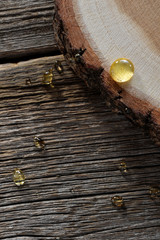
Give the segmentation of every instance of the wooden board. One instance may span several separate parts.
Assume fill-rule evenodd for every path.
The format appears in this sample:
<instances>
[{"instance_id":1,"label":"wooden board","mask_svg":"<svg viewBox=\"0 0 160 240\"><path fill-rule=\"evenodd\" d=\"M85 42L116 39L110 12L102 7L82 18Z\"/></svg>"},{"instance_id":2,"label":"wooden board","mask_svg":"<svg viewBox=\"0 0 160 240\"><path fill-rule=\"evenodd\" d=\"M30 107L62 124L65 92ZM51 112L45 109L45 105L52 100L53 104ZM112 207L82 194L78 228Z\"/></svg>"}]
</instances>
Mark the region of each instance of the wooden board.
<instances>
[{"instance_id":1,"label":"wooden board","mask_svg":"<svg viewBox=\"0 0 160 240\"><path fill-rule=\"evenodd\" d=\"M72 72L61 55L48 57L44 57L32 59L28 61L21 61L17 63L0 64L0 127L0 167L1 171L0 178L0 239L29 240L91 240L95 239L102 240L111 239L130 240L145 239L160 240L160 207L159 200L151 200L149 192L150 186L157 186L160 182L160 149L152 143L142 130L136 128L121 115L116 114L106 107L104 102L96 91L90 89L78 78ZM51 67L56 60L63 60L64 73L60 75L55 72L55 88L47 88L41 85L43 73ZM26 177L26 184L21 188L17 188L12 180L12 171L17 167L22 169ZM126 209L116 209L111 202L111 197L119 195L124 198ZM34 146L33 137L38 136L46 141L46 151L40 151ZM120 161L125 161L129 170L128 175L123 176L119 170ZM26 85L26 80L31 80L32 85ZM27 1L28 5L32 5L34 1Z\"/></svg>"},{"instance_id":2,"label":"wooden board","mask_svg":"<svg viewBox=\"0 0 160 240\"><path fill-rule=\"evenodd\" d=\"M35 0L21 0L21 2L18 0L11 0L9 1L1 1L0 4L0 61L6 62L10 59L14 60L18 57L23 57L27 58L44 54L52 54L57 48L56 44L55 44L52 26L53 13L54 5L53 0L39 0L38 2Z\"/></svg>"},{"instance_id":3,"label":"wooden board","mask_svg":"<svg viewBox=\"0 0 160 240\"><path fill-rule=\"evenodd\" d=\"M149 231L152 239L158 239L160 233L159 228L160 224L159 215L160 206L150 199L149 192L150 185L157 185L160 180L160 166L159 162L160 152L141 131L137 130L120 115L113 114L105 105L99 96L93 91L88 92L87 87L75 77L63 61L65 73L61 76L56 73L55 89L47 89L41 85L42 73L51 67L56 59L64 59L60 57L46 57L15 64L7 64L1 65L0 75L1 83L0 104L1 112L0 119L1 159L0 193L1 197L0 210L0 234L2 239L11 238L15 236L21 236L36 239L57 239L54 237L62 237L62 239L90 239L94 238L105 239L115 234L122 234L121 239L129 238L136 239L133 235L138 234L139 238L143 239L145 231ZM19 190L12 181L12 170L17 167L21 168L26 176L26 185ZM126 203L127 210L118 210L112 206L110 198L118 194L123 196ZM42 152L35 148L33 141L35 135L42 137L46 143L46 151ZM118 168L122 160L126 161L129 171L127 178L123 177ZM26 79L31 79L32 86L25 86Z\"/></svg>"}]
</instances>

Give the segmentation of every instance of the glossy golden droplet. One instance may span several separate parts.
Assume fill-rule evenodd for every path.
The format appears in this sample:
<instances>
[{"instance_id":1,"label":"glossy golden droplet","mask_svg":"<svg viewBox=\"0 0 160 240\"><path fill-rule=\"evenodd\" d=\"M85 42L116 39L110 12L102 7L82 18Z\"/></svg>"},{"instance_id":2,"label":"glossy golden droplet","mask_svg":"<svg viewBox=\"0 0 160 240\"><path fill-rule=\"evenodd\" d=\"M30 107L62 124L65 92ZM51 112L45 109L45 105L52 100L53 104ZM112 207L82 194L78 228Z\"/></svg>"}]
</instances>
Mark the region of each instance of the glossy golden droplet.
<instances>
[{"instance_id":1,"label":"glossy golden droplet","mask_svg":"<svg viewBox=\"0 0 160 240\"><path fill-rule=\"evenodd\" d=\"M83 49L81 47L75 55L74 58L75 58L75 62L80 63L82 59L82 55L85 53L86 49L87 48Z\"/></svg>"},{"instance_id":2,"label":"glossy golden droplet","mask_svg":"<svg viewBox=\"0 0 160 240\"><path fill-rule=\"evenodd\" d=\"M26 85L31 86L32 84L31 80L29 79L26 80Z\"/></svg>"},{"instance_id":3,"label":"glossy golden droplet","mask_svg":"<svg viewBox=\"0 0 160 240\"><path fill-rule=\"evenodd\" d=\"M119 166L120 171L125 174L127 174L128 171L127 166L125 162L121 162Z\"/></svg>"},{"instance_id":4,"label":"glossy golden droplet","mask_svg":"<svg viewBox=\"0 0 160 240\"><path fill-rule=\"evenodd\" d=\"M34 142L35 146L39 149L45 149L45 144L44 140L43 140L40 138L35 136L34 138Z\"/></svg>"},{"instance_id":5,"label":"glossy golden droplet","mask_svg":"<svg viewBox=\"0 0 160 240\"><path fill-rule=\"evenodd\" d=\"M115 196L111 198L112 204L117 207L119 207L119 208L124 206L124 202L122 197L119 196Z\"/></svg>"},{"instance_id":6,"label":"glossy golden droplet","mask_svg":"<svg viewBox=\"0 0 160 240\"><path fill-rule=\"evenodd\" d=\"M75 54L75 61L78 63L82 62L81 61L81 57L82 57L80 53L76 53L78 54Z\"/></svg>"},{"instance_id":7,"label":"glossy golden droplet","mask_svg":"<svg viewBox=\"0 0 160 240\"><path fill-rule=\"evenodd\" d=\"M54 87L53 82L53 69L50 69L50 70L44 73L43 77L42 84L47 85L49 85L53 88Z\"/></svg>"},{"instance_id":8,"label":"glossy golden droplet","mask_svg":"<svg viewBox=\"0 0 160 240\"><path fill-rule=\"evenodd\" d=\"M112 63L112 64L110 68L110 74L113 80L119 83L123 83L128 81L133 77L134 71L134 67L133 63L129 60L125 58L120 58L116 60Z\"/></svg>"},{"instance_id":9,"label":"glossy golden droplet","mask_svg":"<svg viewBox=\"0 0 160 240\"><path fill-rule=\"evenodd\" d=\"M155 199L160 198L160 189L157 187L150 187L150 194L151 198Z\"/></svg>"},{"instance_id":10,"label":"glossy golden droplet","mask_svg":"<svg viewBox=\"0 0 160 240\"><path fill-rule=\"evenodd\" d=\"M69 63L73 64L74 62L74 58L70 58L72 57L68 58Z\"/></svg>"},{"instance_id":11,"label":"glossy golden droplet","mask_svg":"<svg viewBox=\"0 0 160 240\"><path fill-rule=\"evenodd\" d=\"M18 169L15 169L13 175L13 179L14 183L18 186L20 186L24 185L25 181L25 177L23 173L20 169L16 168Z\"/></svg>"},{"instance_id":12,"label":"glossy golden droplet","mask_svg":"<svg viewBox=\"0 0 160 240\"><path fill-rule=\"evenodd\" d=\"M57 60L54 65L56 71L61 74L63 71L63 67L61 61L59 61Z\"/></svg>"}]
</instances>

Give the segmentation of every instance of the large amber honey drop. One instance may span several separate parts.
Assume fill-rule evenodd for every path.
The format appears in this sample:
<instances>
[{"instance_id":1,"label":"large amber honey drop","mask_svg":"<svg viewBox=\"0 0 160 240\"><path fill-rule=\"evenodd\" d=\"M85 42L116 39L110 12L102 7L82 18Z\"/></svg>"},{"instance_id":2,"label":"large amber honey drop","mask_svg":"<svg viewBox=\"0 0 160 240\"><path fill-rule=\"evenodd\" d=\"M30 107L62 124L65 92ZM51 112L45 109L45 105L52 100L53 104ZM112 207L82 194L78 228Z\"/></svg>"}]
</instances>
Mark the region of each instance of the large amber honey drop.
<instances>
[{"instance_id":1,"label":"large amber honey drop","mask_svg":"<svg viewBox=\"0 0 160 240\"><path fill-rule=\"evenodd\" d=\"M113 80L119 83L123 83L128 81L133 77L134 71L134 66L132 62L128 59L124 58L120 58L116 60L112 63L112 64L110 68L110 74Z\"/></svg>"}]
</instances>

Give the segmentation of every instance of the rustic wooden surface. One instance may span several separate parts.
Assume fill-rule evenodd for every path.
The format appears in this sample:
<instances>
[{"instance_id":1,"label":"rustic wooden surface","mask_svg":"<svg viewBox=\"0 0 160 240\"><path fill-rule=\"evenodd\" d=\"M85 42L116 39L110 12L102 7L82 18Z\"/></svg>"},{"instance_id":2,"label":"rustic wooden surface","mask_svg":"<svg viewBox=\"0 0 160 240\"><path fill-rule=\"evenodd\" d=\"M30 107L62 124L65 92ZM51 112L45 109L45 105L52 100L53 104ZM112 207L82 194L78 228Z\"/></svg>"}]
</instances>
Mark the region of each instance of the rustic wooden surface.
<instances>
[{"instance_id":1,"label":"rustic wooden surface","mask_svg":"<svg viewBox=\"0 0 160 240\"><path fill-rule=\"evenodd\" d=\"M15 62L17 57L26 57L24 58L34 57L45 55L52 55L57 49L56 44L54 40L53 27L52 29L53 9L54 7L53 0L26 0L28 1L20 0L8 0L6 1L0 1L0 60L7 62L11 57Z\"/></svg>"},{"instance_id":2,"label":"rustic wooden surface","mask_svg":"<svg viewBox=\"0 0 160 240\"><path fill-rule=\"evenodd\" d=\"M160 184L160 148L154 145L142 130L138 129L125 119L124 115L118 115L107 108L98 93L93 90L89 90L81 80L77 79L63 60L64 72L61 76L55 72L55 89L43 87L41 83L43 72L51 67L56 59L63 59L62 55L54 56L53 50L58 51L54 42L51 27L53 8L54 3L50 0L41 0L39 4L32 0L18 2L12 0L1 3L0 12L4 19L9 17L6 24L1 20L0 56L3 62L0 66L0 150L1 156L0 167L1 171L0 178L0 239L34 240L38 239L65 240L106 240L110 239L155 240L160 240L160 200L150 199L149 188ZM26 184L21 188L17 188L12 181L12 172L17 166L24 171L26 178ZM119 195L123 197L125 201L126 209L118 209L111 205L111 196ZM39 151L34 145L33 136L39 136L46 141L46 151ZM119 170L120 161L126 161L129 171L127 176L123 176ZM25 19L26 14L31 17L28 23L16 19L16 15L21 19ZM10 53L14 55L13 63L9 63ZM29 60L21 61L29 56L35 58ZM26 85L26 80L31 80L32 85ZM46 37L41 33L44 28L46 29ZM35 56L36 52L42 54L39 58ZM15 21L21 25L13 27ZM48 56L50 50L52 56Z\"/></svg>"}]
</instances>

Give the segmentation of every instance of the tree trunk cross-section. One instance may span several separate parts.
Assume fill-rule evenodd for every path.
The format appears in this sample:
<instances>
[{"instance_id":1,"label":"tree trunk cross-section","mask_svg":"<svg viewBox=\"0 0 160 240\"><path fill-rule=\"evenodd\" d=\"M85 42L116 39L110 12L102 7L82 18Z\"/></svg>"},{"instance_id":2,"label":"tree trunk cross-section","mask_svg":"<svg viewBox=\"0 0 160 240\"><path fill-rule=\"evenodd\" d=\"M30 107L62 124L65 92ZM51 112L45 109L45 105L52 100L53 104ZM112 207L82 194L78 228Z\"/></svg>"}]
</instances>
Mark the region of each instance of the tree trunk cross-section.
<instances>
[{"instance_id":1,"label":"tree trunk cross-section","mask_svg":"<svg viewBox=\"0 0 160 240\"><path fill-rule=\"evenodd\" d=\"M85 0L56 0L57 10L55 13L54 30L60 48L68 60L81 48L86 49L80 62L76 63L69 62L75 72L87 82L92 85L100 89L108 103L110 103L113 107L121 110L128 118L142 126L149 131L153 139L160 144L160 88L159 67L160 59L159 54L160 50L159 27L157 23L160 22L160 17L159 13L160 7L160 0L147 1L143 0L139 1L134 1L114 0L90 0L86 2ZM113 61L121 57L125 57L130 59L135 64L135 72L134 76L130 82L123 84L118 84L113 81L109 74L109 67Z\"/></svg>"}]
</instances>

